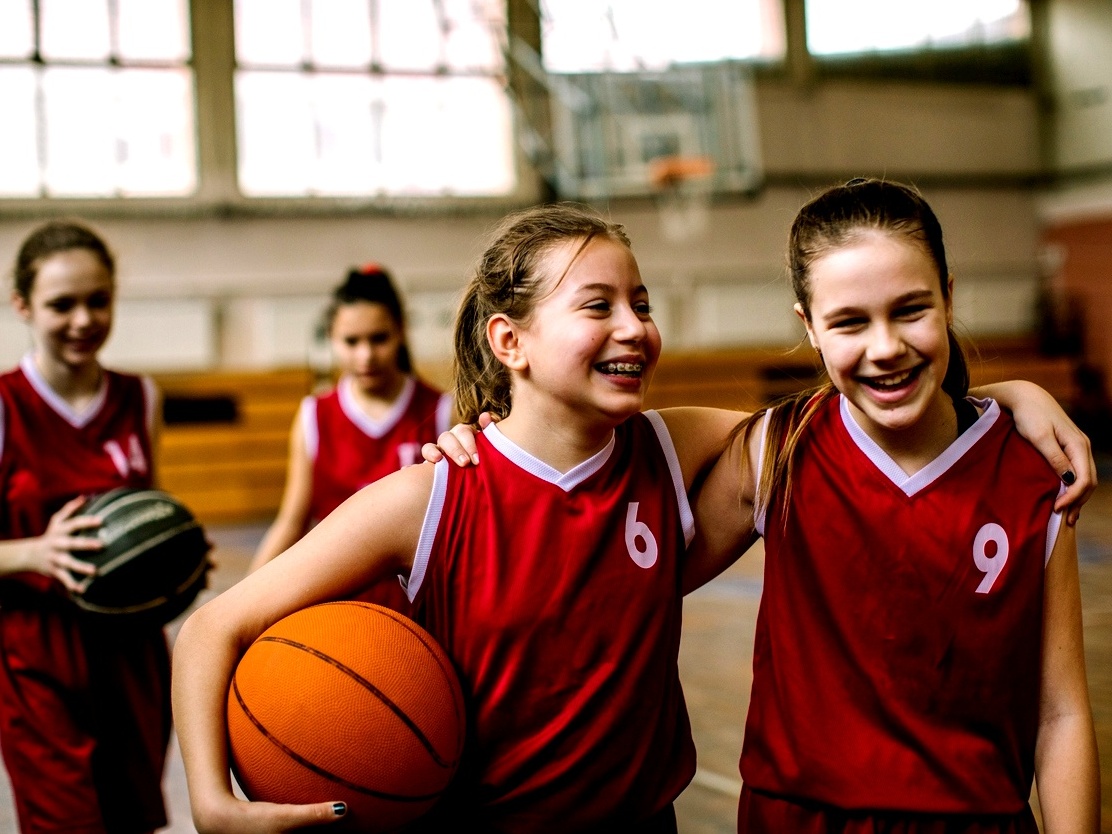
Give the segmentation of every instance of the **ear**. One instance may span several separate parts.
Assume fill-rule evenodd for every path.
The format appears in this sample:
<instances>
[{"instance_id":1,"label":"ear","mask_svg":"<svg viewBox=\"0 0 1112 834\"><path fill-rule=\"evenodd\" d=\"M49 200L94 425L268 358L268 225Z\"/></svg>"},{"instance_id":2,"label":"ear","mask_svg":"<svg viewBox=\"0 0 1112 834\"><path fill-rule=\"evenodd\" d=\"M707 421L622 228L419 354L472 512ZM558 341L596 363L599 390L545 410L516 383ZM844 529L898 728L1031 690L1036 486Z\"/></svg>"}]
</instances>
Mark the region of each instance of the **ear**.
<instances>
[{"instance_id":1,"label":"ear","mask_svg":"<svg viewBox=\"0 0 1112 834\"><path fill-rule=\"evenodd\" d=\"M793 307L793 310L803 323L806 329L808 339L813 349L819 352L819 348L817 341L812 325L804 309L800 303L796 303Z\"/></svg>"},{"instance_id":2,"label":"ear","mask_svg":"<svg viewBox=\"0 0 1112 834\"><path fill-rule=\"evenodd\" d=\"M523 371L529 366L520 337L518 325L506 315L500 313L494 315L488 320L486 329L487 341L496 359L510 370Z\"/></svg>"},{"instance_id":3,"label":"ear","mask_svg":"<svg viewBox=\"0 0 1112 834\"><path fill-rule=\"evenodd\" d=\"M26 300L19 294L14 291L11 295L11 306L17 315L26 322L30 321L31 313L30 308Z\"/></svg>"}]
</instances>

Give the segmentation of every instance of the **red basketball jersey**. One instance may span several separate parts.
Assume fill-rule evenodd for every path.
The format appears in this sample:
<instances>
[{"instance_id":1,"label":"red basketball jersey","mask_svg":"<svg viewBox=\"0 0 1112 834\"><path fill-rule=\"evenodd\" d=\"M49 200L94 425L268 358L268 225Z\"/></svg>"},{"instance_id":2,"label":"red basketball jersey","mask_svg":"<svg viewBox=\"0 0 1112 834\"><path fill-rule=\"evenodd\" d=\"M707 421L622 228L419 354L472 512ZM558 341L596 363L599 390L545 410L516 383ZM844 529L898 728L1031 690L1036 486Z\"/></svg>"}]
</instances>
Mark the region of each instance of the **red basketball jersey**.
<instances>
[{"instance_id":1,"label":"red basketball jersey","mask_svg":"<svg viewBox=\"0 0 1112 834\"><path fill-rule=\"evenodd\" d=\"M421 444L435 441L439 434L450 427L451 398L425 383L410 377L386 417L380 421L371 420L357 405L350 390L350 379L341 378L335 389L321 396L304 398L301 415L306 447L313 464L311 518L318 522L361 488L401 468L421 461Z\"/></svg>"},{"instance_id":2,"label":"red basketball jersey","mask_svg":"<svg viewBox=\"0 0 1112 834\"><path fill-rule=\"evenodd\" d=\"M420 449L424 442L434 442L439 434L450 427L451 397L410 376L388 414L380 421L372 420L356 404L350 389L351 381L344 376L333 390L321 396L307 397L302 402L301 421L307 450L313 462L313 476L310 515L313 523L322 519L361 488L403 467L422 461ZM358 599L385 606L400 612L408 612L409 604L397 578L391 577L376 583L358 595Z\"/></svg>"},{"instance_id":3,"label":"red basketball jersey","mask_svg":"<svg viewBox=\"0 0 1112 834\"><path fill-rule=\"evenodd\" d=\"M457 665L469 705L469 757L457 778L451 817L485 832L569 832L643 819L670 803L691 779L696 760L677 668L682 602L679 577L682 555L694 528L677 459L663 420L651 411L621 424L606 449L563 475L516 446L493 426L478 437L480 466L463 470L441 461L408 587L418 619L437 637Z\"/></svg>"},{"instance_id":4,"label":"red basketball jersey","mask_svg":"<svg viewBox=\"0 0 1112 834\"><path fill-rule=\"evenodd\" d=\"M748 788L842 808L937 813L1015 814L1026 808L1031 788L1038 718L1044 569L1061 521L1052 508L1061 482L994 402L940 457L909 477L855 423L843 398L835 396L819 412L801 439L786 512L774 495L766 519L757 519L766 544L765 582L756 631L753 686L740 769Z\"/></svg>"},{"instance_id":5,"label":"red basketball jersey","mask_svg":"<svg viewBox=\"0 0 1112 834\"><path fill-rule=\"evenodd\" d=\"M153 417L153 384L149 379L105 370L101 387L93 402L78 414L49 387L28 355L15 370L0 375L0 403L2 426L0 441L0 538L13 539L42 535L52 515L70 499L122 487L148 487L153 483L150 433ZM42 591L55 582L40 574L23 574L18 578Z\"/></svg>"}]
</instances>

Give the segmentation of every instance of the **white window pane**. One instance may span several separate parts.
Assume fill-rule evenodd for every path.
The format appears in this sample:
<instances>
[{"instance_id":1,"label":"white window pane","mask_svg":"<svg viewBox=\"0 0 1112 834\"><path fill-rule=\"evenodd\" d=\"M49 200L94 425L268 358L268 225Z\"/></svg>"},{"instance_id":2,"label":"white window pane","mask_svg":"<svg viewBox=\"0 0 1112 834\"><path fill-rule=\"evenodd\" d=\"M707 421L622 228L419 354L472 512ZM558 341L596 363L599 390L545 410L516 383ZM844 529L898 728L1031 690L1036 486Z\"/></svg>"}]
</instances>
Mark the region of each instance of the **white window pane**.
<instances>
[{"instance_id":1,"label":"white window pane","mask_svg":"<svg viewBox=\"0 0 1112 834\"><path fill-rule=\"evenodd\" d=\"M112 119L114 112L113 79L109 69L46 68L43 72L43 96L45 108L45 183L47 192L53 196L104 196L115 191L117 142Z\"/></svg>"},{"instance_id":2,"label":"white window pane","mask_svg":"<svg viewBox=\"0 0 1112 834\"><path fill-rule=\"evenodd\" d=\"M105 60L111 56L111 44L107 0L39 0L41 35L41 51L44 59L74 59Z\"/></svg>"},{"instance_id":3,"label":"white window pane","mask_svg":"<svg viewBox=\"0 0 1112 834\"><path fill-rule=\"evenodd\" d=\"M443 0L441 5L448 27L445 55L448 68L458 70L484 70L499 72L504 68L503 54L506 23L504 5L500 0L480 2L473 0Z\"/></svg>"},{"instance_id":4,"label":"white window pane","mask_svg":"<svg viewBox=\"0 0 1112 834\"><path fill-rule=\"evenodd\" d=\"M815 54L837 54L929 48L933 46L961 46L1023 39L1029 36L1030 21L1027 6L1022 0L936 0L932 3L903 5L884 0L808 0L806 7L808 49Z\"/></svg>"},{"instance_id":5,"label":"white window pane","mask_svg":"<svg viewBox=\"0 0 1112 834\"><path fill-rule=\"evenodd\" d=\"M33 36L31 0L0 0L0 57L21 59L31 57L34 48Z\"/></svg>"},{"instance_id":6,"label":"white window pane","mask_svg":"<svg viewBox=\"0 0 1112 834\"><path fill-rule=\"evenodd\" d=\"M678 15L673 0L612 0L606 4L593 0L550 0L543 4L542 30L544 65L552 72L628 71L663 68L676 63L718 62L723 60L782 57L786 50L782 4L776 0L685 0L683 13Z\"/></svg>"},{"instance_id":7,"label":"white window pane","mask_svg":"<svg viewBox=\"0 0 1112 834\"><path fill-rule=\"evenodd\" d=\"M445 59L442 35L438 17L432 0L378 0L378 18L379 30L376 37L379 59L384 68L391 70L435 70Z\"/></svg>"},{"instance_id":8,"label":"white window pane","mask_svg":"<svg viewBox=\"0 0 1112 834\"><path fill-rule=\"evenodd\" d=\"M118 21L118 44L119 56L123 59L139 60L148 59L184 62L190 58L190 45L188 15L186 0L116 0Z\"/></svg>"},{"instance_id":9,"label":"white window pane","mask_svg":"<svg viewBox=\"0 0 1112 834\"><path fill-rule=\"evenodd\" d=\"M314 133L314 120L308 79L295 73L240 72L236 77L237 126L240 188L248 196L296 195L309 193L316 163L316 143Z\"/></svg>"},{"instance_id":10,"label":"white window pane","mask_svg":"<svg viewBox=\"0 0 1112 834\"><path fill-rule=\"evenodd\" d=\"M335 76L321 75L314 78L313 91L317 127L318 155L313 192L322 195L368 195L381 189L382 158L378 136L374 91L378 83L368 76Z\"/></svg>"},{"instance_id":11,"label":"white window pane","mask_svg":"<svg viewBox=\"0 0 1112 834\"><path fill-rule=\"evenodd\" d=\"M390 193L408 195L448 195L506 194L514 186L513 155L510 139L508 102L498 82L491 79L450 78L416 79L399 77L384 80L383 160L384 184Z\"/></svg>"},{"instance_id":12,"label":"white window pane","mask_svg":"<svg viewBox=\"0 0 1112 834\"><path fill-rule=\"evenodd\" d=\"M301 0L235 0L235 33L237 62L242 65L300 66L306 56L306 44L303 25Z\"/></svg>"},{"instance_id":13,"label":"white window pane","mask_svg":"<svg viewBox=\"0 0 1112 834\"><path fill-rule=\"evenodd\" d=\"M371 36L370 7L367 0L311 0L311 58L317 66L350 68L367 67L371 62Z\"/></svg>"},{"instance_id":14,"label":"white window pane","mask_svg":"<svg viewBox=\"0 0 1112 834\"><path fill-rule=\"evenodd\" d=\"M192 117L193 109L191 76L186 70L125 70L117 74L118 90L119 159L118 178L119 191L126 196L184 196L195 191L195 158Z\"/></svg>"},{"instance_id":15,"label":"white window pane","mask_svg":"<svg viewBox=\"0 0 1112 834\"><path fill-rule=\"evenodd\" d=\"M38 196L40 177L37 148L37 121L35 104L37 83L34 70L26 66L0 67L0 112L5 114L4 128L0 133L0 194L7 197L20 196Z\"/></svg>"}]
</instances>

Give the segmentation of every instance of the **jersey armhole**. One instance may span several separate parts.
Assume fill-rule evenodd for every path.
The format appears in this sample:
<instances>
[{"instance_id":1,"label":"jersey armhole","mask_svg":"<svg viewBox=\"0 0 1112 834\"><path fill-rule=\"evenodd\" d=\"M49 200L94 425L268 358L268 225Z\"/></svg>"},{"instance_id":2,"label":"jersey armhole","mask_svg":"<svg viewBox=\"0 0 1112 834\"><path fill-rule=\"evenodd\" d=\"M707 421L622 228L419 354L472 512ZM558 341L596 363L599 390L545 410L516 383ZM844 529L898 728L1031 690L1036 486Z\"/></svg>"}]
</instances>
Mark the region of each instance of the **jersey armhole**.
<instances>
[{"instance_id":1,"label":"jersey armhole","mask_svg":"<svg viewBox=\"0 0 1112 834\"><path fill-rule=\"evenodd\" d=\"M684 537L685 545L690 545L695 531L693 514L684 485L682 469L673 443L663 418L655 411L648 411L643 413L654 429L667 463L676 495Z\"/></svg>"},{"instance_id":2,"label":"jersey armhole","mask_svg":"<svg viewBox=\"0 0 1112 834\"><path fill-rule=\"evenodd\" d=\"M413 602L423 583L444 508L449 467L454 465L446 459L442 459L434 465L434 480L409 576L400 576L401 584L410 602Z\"/></svg>"},{"instance_id":3,"label":"jersey armhole","mask_svg":"<svg viewBox=\"0 0 1112 834\"><path fill-rule=\"evenodd\" d=\"M319 432L317 418L316 398L310 395L303 398L300 405L300 419L303 438L307 456L312 461L316 461L319 447Z\"/></svg>"},{"instance_id":4,"label":"jersey armhole","mask_svg":"<svg viewBox=\"0 0 1112 834\"><path fill-rule=\"evenodd\" d=\"M1061 527L1063 516L1062 511L1053 511L1050 517L1047 528L1047 540L1044 558L1044 570L1048 564L1054 549ZM1058 498L1065 492L1067 488L1065 484L1061 484L1059 489Z\"/></svg>"},{"instance_id":5,"label":"jersey armhole","mask_svg":"<svg viewBox=\"0 0 1112 834\"><path fill-rule=\"evenodd\" d=\"M754 498L754 526L757 533L764 539L768 505L767 496L762 495L760 491L761 479L770 422L770 411L766 411L762 416L757 462L755 473Z\"/></svg>"}]
</instances>

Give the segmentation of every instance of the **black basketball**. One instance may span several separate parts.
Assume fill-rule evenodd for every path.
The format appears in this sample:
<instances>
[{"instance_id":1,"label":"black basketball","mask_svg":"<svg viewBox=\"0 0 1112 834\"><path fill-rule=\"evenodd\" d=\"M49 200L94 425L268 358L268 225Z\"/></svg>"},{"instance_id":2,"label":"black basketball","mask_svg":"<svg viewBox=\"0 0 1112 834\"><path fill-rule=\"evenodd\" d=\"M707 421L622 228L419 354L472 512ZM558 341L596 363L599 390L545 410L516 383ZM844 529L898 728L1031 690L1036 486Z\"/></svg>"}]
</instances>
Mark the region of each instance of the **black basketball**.
<instances>
[{"instance_id":1,"label":"black basketball","mask_svg":"<svg viewBox=\"0 0 1112 834\"><path fill-rule=\"evenodd\" d=\"M74 557L94 564L98 571L86 584L83 592L70 594L73 601L85 612L128 622L140 620L161 624L168 622L186 609L205 586L210 565L208 558L209 545L202 527L187 508L167 493L152 489L119 488L92 498L78 511L77 516L98 516L102 521L101 527L79 533L97 538L105 545L101 550L72 552ZM81 582L86 577L74 576Z\"/></svg>"}]
</instances>

